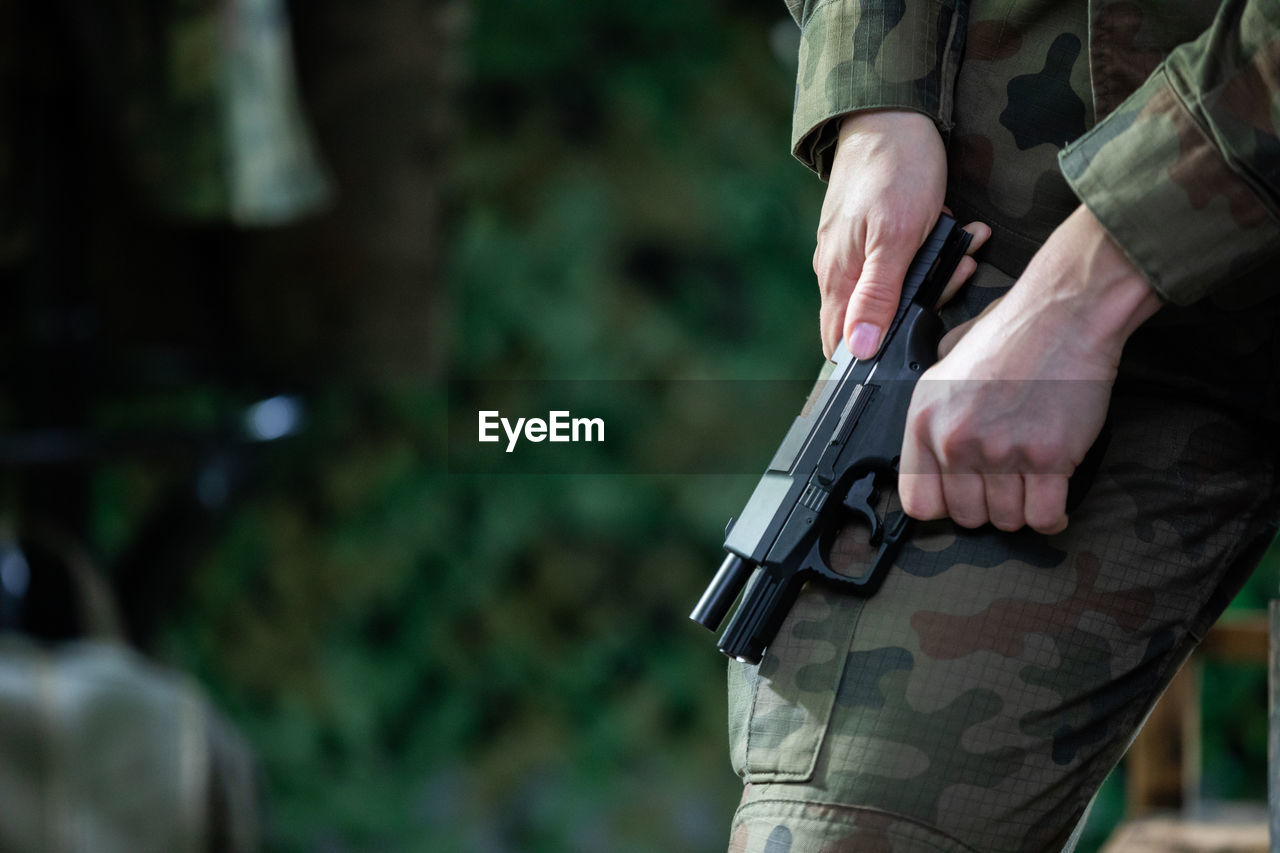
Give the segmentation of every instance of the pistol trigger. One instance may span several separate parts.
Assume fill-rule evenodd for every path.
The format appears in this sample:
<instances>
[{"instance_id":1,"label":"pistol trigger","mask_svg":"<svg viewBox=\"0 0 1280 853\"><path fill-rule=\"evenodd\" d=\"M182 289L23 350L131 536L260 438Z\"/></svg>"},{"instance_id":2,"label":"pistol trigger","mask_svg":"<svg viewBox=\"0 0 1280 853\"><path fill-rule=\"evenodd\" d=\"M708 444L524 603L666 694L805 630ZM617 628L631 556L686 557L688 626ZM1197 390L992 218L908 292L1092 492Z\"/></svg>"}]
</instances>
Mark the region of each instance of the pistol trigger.
<instances>
[{"instance_id":1,"label":"pistol trigger","mask_svg":"<svg viewBox=\"0 0 1280 853\"><path fill-rule=\"evenodd\" d=\"M854 482L850 487L843 501L843 505L852 512L865 520L871 530L869 542L873 545L878 545L883 534L882 524L874 509L873 503L876 497L875 480L875 473L871 472Z\"/></svg>"},{"instance_id":2,"label":"pistol trigger","mask_svg":"<svg viewBox=\"0 0 1280 853\"><path fill-rule=\"evenodd\" d=\"M902 511L892 514L887 524L887 529L883 544L874 561L871 568L864 576L862 580L866 595L874 594L895 560L899 547L909 528L911 519Z\"/></svg>"}]
</instances>

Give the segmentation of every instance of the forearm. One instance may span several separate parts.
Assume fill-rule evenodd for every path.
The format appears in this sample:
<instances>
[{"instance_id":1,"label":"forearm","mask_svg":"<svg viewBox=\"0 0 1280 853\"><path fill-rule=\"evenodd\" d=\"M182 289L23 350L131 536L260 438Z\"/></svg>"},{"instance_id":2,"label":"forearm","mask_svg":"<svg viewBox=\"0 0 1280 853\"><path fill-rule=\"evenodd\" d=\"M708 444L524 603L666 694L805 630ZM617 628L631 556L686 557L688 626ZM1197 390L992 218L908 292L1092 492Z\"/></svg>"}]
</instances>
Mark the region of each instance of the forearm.
<instances>
[{"instance_id":1,"label":"forearm","mask_svg":"<svg viewBox=\"0 0 1280 853\"><path fill-rule=\"evenodd\" d=\"M1059 227L1036 255L1006 298L1009 310L1015 314L1044 313L1054 316L1065 333L1078 338L1081 344L1118 362L1123 345L1131 334L1163 304L1159 295L1087 208L1082 205Z\"/></svg>"}]
</instances>

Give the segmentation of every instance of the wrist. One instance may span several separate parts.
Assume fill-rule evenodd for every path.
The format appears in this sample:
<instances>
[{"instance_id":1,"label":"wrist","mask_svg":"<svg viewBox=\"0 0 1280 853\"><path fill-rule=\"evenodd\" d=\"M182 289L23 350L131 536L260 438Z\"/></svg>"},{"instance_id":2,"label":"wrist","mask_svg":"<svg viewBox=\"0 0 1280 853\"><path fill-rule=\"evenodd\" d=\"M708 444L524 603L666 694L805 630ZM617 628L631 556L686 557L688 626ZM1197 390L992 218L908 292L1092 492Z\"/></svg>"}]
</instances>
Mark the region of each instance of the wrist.
<instances>
[{"instance_id":1,"label":"wrist","mask_svg":"<svg viewBox=\"0 0 1280 853\"><path fill-rule=\"evenodd\" d=\"M1037 303L1054 306L1064 313L1064 320L1083 344L1096 352L1110 354L1116 361L1128 337L1163 305L1159 295L1087 208L1081 205L1058 227L1033 260L1019 282L1029 285L1028 290L1036 290Z\"/></svg>"},{"instance_id":2,"label":"wrist","mask_svg":"<svg viewBox=\"0 0 1280 853\"><path fill-rule=\"evenodd\" d=\"M841 119L838 132L838 144L844 142L848 137L863 134L924 134L936 136L941 143L941 137L932 119L925 114L907 109L868 109L854 112L846 115Z\"/></svg>"}]
</instances>

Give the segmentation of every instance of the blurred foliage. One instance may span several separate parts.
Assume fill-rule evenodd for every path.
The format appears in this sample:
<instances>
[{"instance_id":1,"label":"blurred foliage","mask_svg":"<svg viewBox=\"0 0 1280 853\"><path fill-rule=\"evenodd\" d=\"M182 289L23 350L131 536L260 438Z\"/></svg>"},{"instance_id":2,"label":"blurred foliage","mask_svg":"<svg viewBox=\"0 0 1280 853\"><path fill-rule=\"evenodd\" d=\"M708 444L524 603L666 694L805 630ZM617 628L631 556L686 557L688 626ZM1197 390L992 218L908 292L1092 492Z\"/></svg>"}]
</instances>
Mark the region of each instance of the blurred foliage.
<instances>
[{"instance_id":1,"label":"blurred foliage","mask_svg":"<svg viewBox=\"0 0 1280 853\"><path fill-rule=\"evenodd\" d=\"M1202 712L1201 729L1203 756L1201 784L1203 798L1213 801L1251 800L1267 801L1268 716L1269 700L1266 666L1206 661L1202 675ZM1280 545L1274 545L1229 608L1227 612L1265 612L1280 587Z\"/></svg>"},{"instance_id":2,"label":"blurred foliage","mask_svg":"<svg viewBox=\"0 0 1280 853\"><path fill-rule=\"evenodd\" d=\"M268 779L272 847L284 850L706 851L722 849L739 785L726 760L724 661L685 615L720 558L718 532L755 478L626 476L463 477L443 471L440 385L377 375L359 381L322 377L309 383L312 429L272 459L260 490L234 512L166 636L164 655L202 678L258 748ZM778 4L657 3L640 6L486 0L466 6L445 188L440 264L449 321L448 372L457 376L520 378L808 377L816 357L816 298L808 263L821 188L786 154L792 71L771 52L770 37L786 13ZM102 490L104 501L138 477L125 467ZM107 527L128 528L123 508Z\"/></svg>"},{"instance_id":3,"label":"blurred foliage","mask_svg":"<svg viewBox=\"0 0 1280 853\"><path fill-rule=\"evenodd\" d=\"M270 454L255 489L226 519L164 635L161 655L200 677L257 748L265 772L272 851L722 851L740 783L728 767L723 660L686 614L719 560L720 532L755 477L560 476L464 477L444 470L445 378L809 378L817 362L816 293L809 264L822 187L786 154L792 84L784 7L773 0L588 4L563 0L476 0L468 4L294 3L305 91L340 185L339 208L316 224L238 240L230 287L241 357L257 366L259 383L302 389L310 405L309 430ZM121 551L174 474L126 461L103 467L93 479L93 535L106 560ZM228 403L222 391L192 385L175 402L104 406L102 422L209 417ZM1224 722L1206 742L1208 779L1233 778L1221 755L1261 755L1256 720L1237 736ZM421 77L422 17L440 13L454 23L433 32L447 68ZM1225 678L1206 694L1221 706L1258 704L1256 681ZM1114 782L1093 816L1104 823L1118 814ZM1273 572L1259 575L1264 598L1276 587Z\"/></svg>"},{"instance_id":4,"label":"blurred foliage","mask_svg":"<svg viewBox=\"0 0 1280 853\"><path fill-rule=\"evenodd\" d=\"M631 8L560 3L476 3L471 42L471 77L463 98L469 118L455 170L457 208L451 217L456 244L450 271L455 322L455 363L471 375L515 377L805 376L812 373L815 293L807 269L821 188L786 155L791 73L772 56L768 38L784 13L767 2L733 10L706 3L660 3Z\"/></svg>"}]
</instances>

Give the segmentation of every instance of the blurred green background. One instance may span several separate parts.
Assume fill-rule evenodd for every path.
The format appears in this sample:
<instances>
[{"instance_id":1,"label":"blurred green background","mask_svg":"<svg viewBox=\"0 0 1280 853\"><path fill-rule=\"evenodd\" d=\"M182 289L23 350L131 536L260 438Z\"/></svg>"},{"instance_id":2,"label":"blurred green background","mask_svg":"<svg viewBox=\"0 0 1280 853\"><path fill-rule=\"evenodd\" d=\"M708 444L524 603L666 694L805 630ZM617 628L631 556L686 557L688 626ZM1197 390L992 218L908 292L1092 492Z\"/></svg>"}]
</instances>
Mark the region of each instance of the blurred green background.
<instances>
[{"instance_id":1,"label":"blurred green background","mask_svg":"<svg viewBox=\"0 0 1280 853\"><path fill-rule=\"evenodd\" d=\"M310 412L305 433L262 454L253 486L210 527L164 607L152 646L158 657L197 676L252 742L263 763L269 849L287 851L710 851L723 849L740 785L728 767L723 660L686 614L718 563L722 528L754 484L753 476L467 476L448 473L442 453L447 379L808 378L819 358L810 256L823 186L787 154L796 36L782 3L672 0L625 4L505 0L447 2L310 0L289 5L302 100L337 192L327 211L294 224L261 230L175 222L130 201L108 151L71 132L60 142L78 163L51 217L83 262L69 300L92 316L91 333L73 337L110 379L94 370L70 416L92 426L203 425L242 403L280 390L303 395ZM126 456L57 473L76 504L71 522L106 566L128 553L157 503L191 471L181 465ZM1206 793L1260 799L1265 788L1265 675L1217 668L1206 686ZM27 424L32 370L43 302L29 297L10 319L5 345L14 383L1 412L10 426ZM9 489L11 508L49 512L40 472L24 472ZM1121 808L1121 780L1109 781L1085 849L1093 849ZM9 256L9 277L29 289L40 277L22 252ZM1276 586L1269 564L1241 600L1259 606Z\"/></svg>"}]
</instances>

